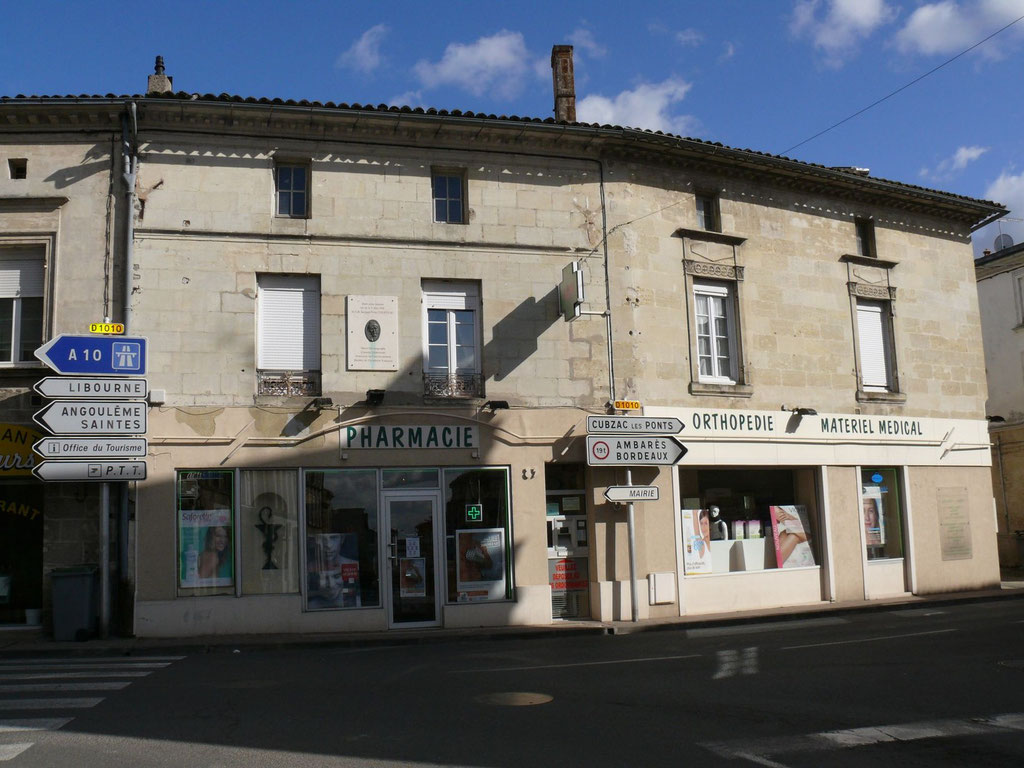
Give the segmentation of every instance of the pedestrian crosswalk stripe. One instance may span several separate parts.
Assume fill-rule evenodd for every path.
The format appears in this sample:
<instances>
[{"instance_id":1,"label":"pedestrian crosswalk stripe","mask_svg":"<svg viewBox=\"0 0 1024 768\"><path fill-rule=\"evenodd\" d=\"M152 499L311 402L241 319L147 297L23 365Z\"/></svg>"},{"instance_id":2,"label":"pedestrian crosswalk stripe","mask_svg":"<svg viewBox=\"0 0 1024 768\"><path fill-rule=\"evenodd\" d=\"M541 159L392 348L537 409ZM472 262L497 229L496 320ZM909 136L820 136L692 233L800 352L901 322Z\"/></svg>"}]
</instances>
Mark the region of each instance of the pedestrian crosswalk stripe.
<instances>
[{"instance_id":1,"label":"pedestrian crosswalk stripe","mask_svg":"<svg viewBox=\"0 0 1024 768\"><path fill-rule=\"evenodd\" d=\"M95 681L93 682L69 683L40 683L0 684L0 693L39 692L120 690L128 686L131 682L109 681Z\"/></svg>"},{"instance_id":2,"label":"pedestrian crosswalk stripe","mask_svg":"<svg viewBox=\"0 0 1024 768\"><path fill-rule=\"evenodd\" d=\"M74 718L14 718L10 719L0 719L0 734L29 731L44 731L57 730L70 722Z\"/></svg>"},{"instance_id":3,"label":"pedestrian crosswalk stripe","mask_svg":"<svg viewBox=\"0 0 1024 768\"><path fill-rule=\"evenodd\" d=\"M9 761L16 757L33 745L32 741L29 743L20 743L16 744L0 745L0 761Z\"/></svg>"},{"instance_id":4,"label":"pedestrian crosswalk stripe","mask_svg":"<svg viewBox=\"0 0 1024 768\"><path fill-rule=\"evenodd\" d=\"M100 698L52 698L30 699L19 698L15 699L0 699L0 710L60 709L81 709L92 708L104 700Z\"/></svg>"},{"instance_id":5,"label":"pedestrian crosswalk stripe","mask_svg":"<svg viewBox=\"0 0 1024 768\"><path fill-rule=\"evenodd\" d=\"M117 657L103 656L79 656L77 657L38 657L17 659L8 657L4 659L5 664L40 665L63 664L67 663L74 664L88 663L92 664L101 663L117 665L123 663L128 664L144 662L171 662L181 660L186 656L121 656Z\"/></svg>"},{"instance_id":6,"label":"pedestrian crosswalk stripe","mask_svg":"<svg viewBox=\"0 0 1024 768\"><path fill-rule=\"evenodd\" d=\"M116 677L123 678L129 677L134 678L149 676L153 671L86 671L74 670L61 672L34 672L8 673L0 672L0 681L19 680L71 679L106 678Z\"/></svg>"},{"instance_id":7,"label":"pedestrian crosswalk stripe","mask_svg":"<svg viewBox=\"0 0 1024 768\"><path fill-rule=\"evenodd\" d=\"M66 669L70 670L105 669L115 670L120 669L156 669L168 667L171 663L139 663L111 664L78 662L80 663L63 663L43 664L27 666L23 665L13 665L8 663L0 664L0 671L24 671L28 669Z\"/></svg>"}]
</instances>

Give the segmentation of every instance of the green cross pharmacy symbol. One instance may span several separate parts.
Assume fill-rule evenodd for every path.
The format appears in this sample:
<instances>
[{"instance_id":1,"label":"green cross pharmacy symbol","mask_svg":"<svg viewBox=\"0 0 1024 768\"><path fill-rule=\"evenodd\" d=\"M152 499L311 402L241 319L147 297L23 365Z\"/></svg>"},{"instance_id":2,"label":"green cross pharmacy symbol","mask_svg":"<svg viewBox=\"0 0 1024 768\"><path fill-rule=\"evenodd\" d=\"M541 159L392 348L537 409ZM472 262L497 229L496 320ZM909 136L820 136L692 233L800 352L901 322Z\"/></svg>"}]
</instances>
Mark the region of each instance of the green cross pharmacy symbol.
<instances>
[{"instance_id":1,"label":"green cross pharmacy symbol","mask_svg":"<svg viewBox=\"0 0 1024 768\"><path fill-rule=\"evenodd\" d=\"M483 513L482 504L466 504L466 522L481 522Z\"/></svg>"}]
</instances>

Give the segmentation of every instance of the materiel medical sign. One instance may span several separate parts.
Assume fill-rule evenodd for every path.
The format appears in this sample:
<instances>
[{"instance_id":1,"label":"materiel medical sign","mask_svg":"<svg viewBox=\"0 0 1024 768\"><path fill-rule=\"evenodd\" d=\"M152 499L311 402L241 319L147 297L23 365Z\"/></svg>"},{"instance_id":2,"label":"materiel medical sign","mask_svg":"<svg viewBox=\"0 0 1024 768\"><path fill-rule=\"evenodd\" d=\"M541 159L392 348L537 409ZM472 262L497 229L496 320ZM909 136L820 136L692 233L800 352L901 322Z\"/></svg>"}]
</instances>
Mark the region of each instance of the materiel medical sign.
<instances>
[{"instance_id":1,"label":"materiel medical sign","mask_svg":"<svg viewBox=\"0 0 1024 768\"><path fill-rule=\"evenodd\" d=\"M140 376L146 374L147 338L141 337L89 336L61 334L34 351L35 356L49 367L61 374L96 375L106 376L125 375Z\"/></svg>"}]
</instances>

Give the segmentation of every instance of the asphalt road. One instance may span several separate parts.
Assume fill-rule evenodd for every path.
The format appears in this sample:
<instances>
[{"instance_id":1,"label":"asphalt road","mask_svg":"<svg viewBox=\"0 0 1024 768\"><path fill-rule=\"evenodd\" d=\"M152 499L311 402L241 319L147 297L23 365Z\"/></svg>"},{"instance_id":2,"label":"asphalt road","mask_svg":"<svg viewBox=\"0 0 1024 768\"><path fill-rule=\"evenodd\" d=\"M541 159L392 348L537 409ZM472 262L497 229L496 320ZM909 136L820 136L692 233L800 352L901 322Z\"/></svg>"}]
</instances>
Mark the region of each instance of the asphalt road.
<instances>
[{"instance_id":1,"label":"asphalt road","mask_svg":"<svg viewBox=\"0 0 1024 768\"><path fill-rule=\"evenodd\" d=\"M677 629L628 635L489 640L359 649L326 647L234 652L229 648L180 656L0 656L0 765L21 768L72 766L85 768L306 766L517 766L786 766L1024 766L1024 600L1004 600L700 629Z\"/></svg>"}]
</instances>

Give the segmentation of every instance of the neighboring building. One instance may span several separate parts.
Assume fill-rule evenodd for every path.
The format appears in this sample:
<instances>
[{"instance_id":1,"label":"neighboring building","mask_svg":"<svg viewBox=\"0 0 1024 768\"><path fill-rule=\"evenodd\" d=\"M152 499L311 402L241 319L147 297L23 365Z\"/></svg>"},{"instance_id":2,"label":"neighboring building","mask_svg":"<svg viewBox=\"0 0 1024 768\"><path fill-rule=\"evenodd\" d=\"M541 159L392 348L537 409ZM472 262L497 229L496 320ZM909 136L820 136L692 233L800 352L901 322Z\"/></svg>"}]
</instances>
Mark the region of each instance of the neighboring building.
<instances>
[{"instance_id":1,"label":"neighboring building","mask_svg":"<svg viewBox=\"0 0 1024 768\"><path fill-rule=\"evenodd\" d=\"M175 93L159 68L145 97L9 97L0 101L0 154L27 167L25 178L0 179L0 255L15 314L14 348L26 350L59 332L84 332L91 321L122 318L128 292L130 332L149 338L148 478L132 489L126 515L114 515L123 587L134 633L155 636L549 623L560 615L616 620L631 616L630 534L625 507L605 501L605 488L625 484L629 467L587 467L587 415L607 415L615 399L639 400L645 416L681 420L686 454L677 466L632 466L632 483L657 486L661 498L635 505L635 555L640 619L965 590L998 584L978 299L971 282L971 230L1006 212L997 204L663 133L575 123L571 49L557 46L552 57L559 120ZM92 485L26 483L16 486L42 510L42 568L97 556L97 528L77 521L99 508ZM7 363L4 420L24 429L37 405L25 389L44 372L25 354ZM586 291L578 317L558 297L576 263ZM721 511L705 544L697 508ZM49 555L67 533L82 549ZM138 173L125 197L124 169Z\"/></svg>"},{"instance_id":2,"label":"neighboring building","mask_svg":"<svg viewBox=\"0 0 1024 768\"><path fill-rule=\"evenodd\" d=\"M992 469L997 514L1000 563L1011 567L1024 565L1024 434L1024 327L1024 245L1011 245L977 259L975 264L989 391L986 409L989 418L993 457Z\"/></svg>"}]
</instances>

